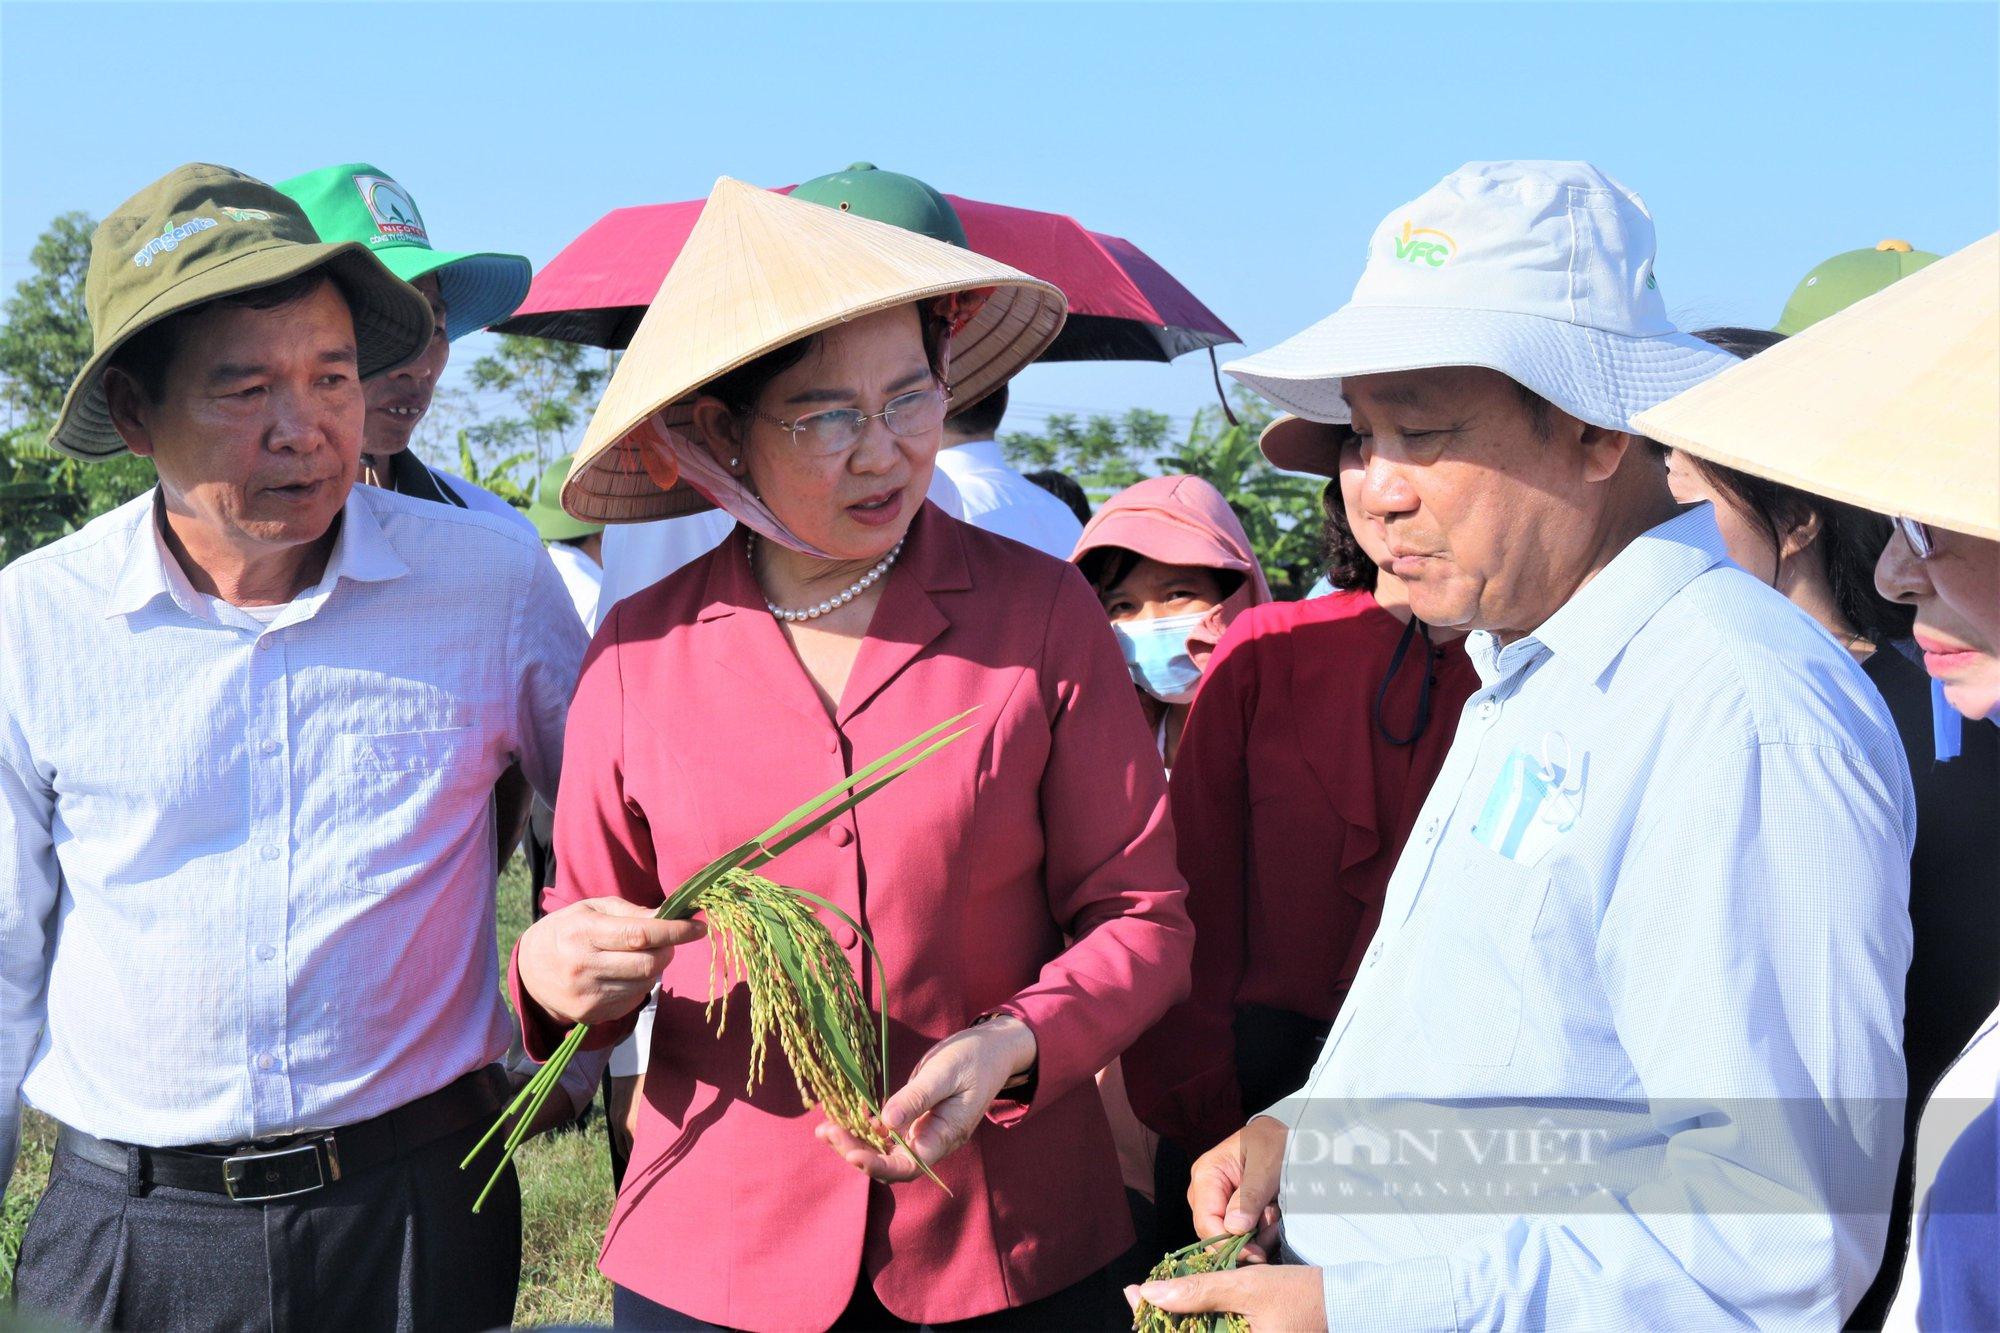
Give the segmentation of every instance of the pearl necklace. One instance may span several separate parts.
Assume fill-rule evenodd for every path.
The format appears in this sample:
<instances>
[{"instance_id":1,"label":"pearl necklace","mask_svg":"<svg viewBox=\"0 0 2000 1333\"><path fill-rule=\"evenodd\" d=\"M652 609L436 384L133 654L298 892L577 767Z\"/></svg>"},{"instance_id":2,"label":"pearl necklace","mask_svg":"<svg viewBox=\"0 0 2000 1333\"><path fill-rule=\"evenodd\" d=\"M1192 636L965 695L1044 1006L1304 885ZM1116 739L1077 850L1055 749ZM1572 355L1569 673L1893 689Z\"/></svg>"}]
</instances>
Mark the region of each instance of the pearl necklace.
<instances>
[{"instance_id":1,"label":"pearl necklace","mask_svg":"<svg viewBox=\"0 0 2000 1333\"><path fill-rule=\"evenodd\" d=\"M865 574L841 593L814 606L797 610L785 610L767 598L766 607L774 617L784 622L801 622L818 618L845 605L873 585L894 565L906 539L899 539L889 553ZM754 581L756 577L754 558L757 536L753 530L747 534L747 554L750 561Z\"/></svg>"}]
</instances>

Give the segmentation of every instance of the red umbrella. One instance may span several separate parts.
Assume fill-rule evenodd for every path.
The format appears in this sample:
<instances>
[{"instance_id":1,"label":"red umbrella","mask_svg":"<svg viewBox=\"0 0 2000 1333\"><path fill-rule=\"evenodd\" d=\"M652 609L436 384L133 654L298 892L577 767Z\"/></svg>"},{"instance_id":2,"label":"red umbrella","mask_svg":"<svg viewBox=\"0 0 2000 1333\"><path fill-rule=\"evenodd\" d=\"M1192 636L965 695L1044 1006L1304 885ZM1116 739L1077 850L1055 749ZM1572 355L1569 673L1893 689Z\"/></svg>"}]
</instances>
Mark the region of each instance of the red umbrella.
<instances>
[{"instance_id":1,"label":"red umbrella","mask_svg":"<svg viewBox=\"0 0 2000 1333\"><path fill-rule=\"evenodd\" d=\"M1041 360L1171 360L1183 353L1241 340L1170 274L1127 240L1090 231L1066 216L946 196L959 216L971 249L1058 285L1071 301L1068 323ZM513 317L493 326L495 331L612 348L625 348L699 216L703 200L615 209L590 227L535 275L529 295Z\"/></svg>"}]
</instances>

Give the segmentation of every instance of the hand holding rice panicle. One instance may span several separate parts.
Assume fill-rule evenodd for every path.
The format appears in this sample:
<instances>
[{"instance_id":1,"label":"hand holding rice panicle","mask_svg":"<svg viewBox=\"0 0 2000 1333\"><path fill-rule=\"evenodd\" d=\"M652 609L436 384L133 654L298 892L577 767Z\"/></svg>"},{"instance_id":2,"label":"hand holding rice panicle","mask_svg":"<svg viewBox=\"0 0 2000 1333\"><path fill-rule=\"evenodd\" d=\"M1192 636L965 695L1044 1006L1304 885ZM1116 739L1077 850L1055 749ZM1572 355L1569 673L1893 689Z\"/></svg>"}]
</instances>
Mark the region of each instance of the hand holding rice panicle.
<instances>
[{"instance_id":1,"label":"hand holding rice panicle","mask_svg":"<svg viewBox=\"0 0 2000 1333\"><path fill-rule=\"evenodd\" d=\"M757 837L727 852L683 883L654 914L661 920L687 919L699 911L707 917L713 942L709 1015L715 1019L717 1002L740 979L750 994L752 1040L746 1092L754 1092L763 1078L767 1038L775 1031L807 1107L819 1102L832 1122L885 1154L900 1137L875 1119L887 1094L887 1033L870 1012L856 978L815 907L832 913L857 934L886 976L887 969L868 934L839 908L812 893L776 884L755 872L971 729L947 730L968 717L970 710L938 724L787 814ZM500 1160L474 1207L476 1213L534 1124L539 1110L589 1033L589 1023L578 1023L461 1164L463 1170L503 1128L507 1131ZM924 1174L945 1187L911 1150ZM727 1016L716 1020L720 1036Z\"/></svg>"}]
</instances>

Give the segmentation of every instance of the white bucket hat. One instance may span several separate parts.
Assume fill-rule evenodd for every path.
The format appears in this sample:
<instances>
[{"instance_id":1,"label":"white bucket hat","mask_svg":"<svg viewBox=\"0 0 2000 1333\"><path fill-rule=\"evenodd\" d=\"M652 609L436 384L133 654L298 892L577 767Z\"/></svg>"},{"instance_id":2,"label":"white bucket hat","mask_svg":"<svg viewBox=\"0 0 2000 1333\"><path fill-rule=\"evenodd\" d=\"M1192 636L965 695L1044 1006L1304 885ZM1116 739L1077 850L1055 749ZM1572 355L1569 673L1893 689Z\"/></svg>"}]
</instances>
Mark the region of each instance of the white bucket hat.
<instances>
[{"instance_id":1,"label":"white bucket hat","mask_svg":"<svg viewBox=\"0 0 2000 1333\"><path fill-rule=\"evenodd\" d=\"M1340 387L1345 376L1452 366L1480 366L1502 372L1582 421L1610 429L1631 430L1631 417L1735 364L1736 358L1676 329L1667 316L1654 274L1654 224L1640 197L1586 162L1471 162L1383 220L1369 242L1366 267L1347 306L1267 351L1229 362L1223 369L1271 401L1312 422L1345 423L1351 417Z\"/></svg>"}]
</instances>

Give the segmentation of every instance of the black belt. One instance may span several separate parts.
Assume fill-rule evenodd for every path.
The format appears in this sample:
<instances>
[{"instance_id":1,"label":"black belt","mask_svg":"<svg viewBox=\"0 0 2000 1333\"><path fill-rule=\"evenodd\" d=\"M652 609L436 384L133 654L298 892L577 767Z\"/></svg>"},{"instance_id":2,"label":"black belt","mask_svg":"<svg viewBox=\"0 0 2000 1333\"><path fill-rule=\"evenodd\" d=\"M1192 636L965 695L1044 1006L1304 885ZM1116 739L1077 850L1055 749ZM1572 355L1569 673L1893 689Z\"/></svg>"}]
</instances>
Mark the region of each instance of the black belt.
<instances>
[{"instance_id":1,"label":"black belt","mask_svg":"<svg viewBox=\"0 0 2000 1333\"><path fill-rule=\"evenodd\" d=\"M175 1148L150 1148L101 1139L64 1124L59 1126L58 1147L90 1163L124 1174L135 1188L158 1185L224 1195L244 1204L271 1201L311 1193L350 1175L388 1163L499 1112L509 1098L509 1080L500 1065L493 1065L471 1072L442 1089L376 1117L349 1127L236 1144Z\"/></svg>"}]
</instances>

